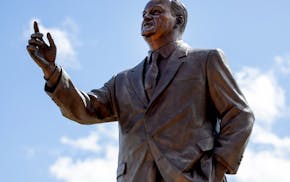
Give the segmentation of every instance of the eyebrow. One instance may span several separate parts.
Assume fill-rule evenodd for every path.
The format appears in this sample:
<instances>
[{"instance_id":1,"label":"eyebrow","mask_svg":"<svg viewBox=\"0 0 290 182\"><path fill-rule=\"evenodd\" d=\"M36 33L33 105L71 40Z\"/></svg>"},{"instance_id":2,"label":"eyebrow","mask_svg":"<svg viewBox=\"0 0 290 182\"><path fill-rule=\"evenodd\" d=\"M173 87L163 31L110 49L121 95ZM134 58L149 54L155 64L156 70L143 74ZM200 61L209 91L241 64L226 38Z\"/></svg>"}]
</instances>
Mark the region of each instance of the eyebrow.
<instances>
[{"instance_id":1,"label":"eyebrow","mask_svg":"<svg viewBox=\"0 0 290 182\"><path fill-rule=\"evenodd\" d=\"M160 5L156 5L152 7L148 10L151 11L153 9L159 9L164 10L164 8ZM143 14L148 11L144 10L143 10L142 14Z\"/></svg>"}]
</instances>

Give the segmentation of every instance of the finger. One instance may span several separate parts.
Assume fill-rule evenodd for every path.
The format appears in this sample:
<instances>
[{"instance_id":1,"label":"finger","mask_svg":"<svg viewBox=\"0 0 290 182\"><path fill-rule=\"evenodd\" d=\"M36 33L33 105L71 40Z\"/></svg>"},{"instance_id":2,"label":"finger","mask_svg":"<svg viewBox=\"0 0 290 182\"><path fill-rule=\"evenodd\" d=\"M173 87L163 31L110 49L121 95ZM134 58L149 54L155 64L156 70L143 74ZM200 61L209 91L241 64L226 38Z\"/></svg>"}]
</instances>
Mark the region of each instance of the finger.
<instances>
[{"instance_id":1,"label":"finger","mask_svg":"<svg viewBox=\"0 0 290 182\"><path fill-rule=\"evenodd\" d=\"M35 33L38 33L39 31L38 24L35 20L34 23L34 29Z\"/></svg>"},{"instance_id":2,"label":"finger","mask_svg":"<svg viewBox=\"0 0 290 182\"><path fill-rule=\"evenodd\" d=\"M55 47L55 44L53 39L50 33L47 33L47 38L49 42L50 46L51 47Z\"/></svg>"},{"instance_id":3,"label":"finger","mask_svg":"<svg viewBox=\"0 0 290 182\"><path fill-rule=\"evenodd\" d=\"M33 34L32 33L31 38L38 39L42 40L43 36L43 34L38 32Z\"/></svg>"},{"instance_id":4,"label":"finger","mask_svg":"<svg viewBox=\"0 0 290 182\"><path fill-rule=\"evenodd\" d=\"M36 57L37 51L38 51L36 47L31 45L27 45L27 47L26 48L31 57L35 60L37 60L37 55Z\"/></svg>"},{"instance_id":5,"label":"finger","mask_svg":"<svg viewBox=\"0 0 290 182\"><path fill-rule=\"evenodd\" d=\"M34 39L31 39L28 41L29 45L41 47L43 47L47 45L42 41Z\"/></svg>"},{"instance_id":6,"label":"finger","mask_svg":"<svg viewBox=\"0 0 290 182\"><path fill-rule=\"evenodd\" d=\"M29 54L36 63L42 68L48 65L49 63L43 59L43 58L38 55L38 49L35 47L31 45L29 45L26 47Z\"/></svg>"},{"instance_id":7,"label":"finger","mask_svg":"<svg viewBox=\"0 0 290 182\"><path fill-rule=\"evenodd\" d=\"M37 49L36 47L31 45L27 45L27 47L26 47L28 52L31 53L33 53L38 50Z\"/></svg>"}]
</instances>

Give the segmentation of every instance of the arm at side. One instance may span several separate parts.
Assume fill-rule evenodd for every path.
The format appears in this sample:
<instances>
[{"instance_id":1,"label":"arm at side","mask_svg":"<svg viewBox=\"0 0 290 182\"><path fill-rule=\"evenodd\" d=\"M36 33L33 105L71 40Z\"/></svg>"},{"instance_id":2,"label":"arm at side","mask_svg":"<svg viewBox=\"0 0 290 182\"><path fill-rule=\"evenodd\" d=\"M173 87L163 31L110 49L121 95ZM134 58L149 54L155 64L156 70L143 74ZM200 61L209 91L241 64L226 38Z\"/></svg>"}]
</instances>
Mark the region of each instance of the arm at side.
<instances>
[{"instance_id":1,"label":"arm at side","mask_svg":"<svg viewBox=\"0 0 290 182\"><path fill-rule=\"evenodd\" d=\"M241 161L243 153L248 142L249 137L252 130L253 125L254 121L254 115L249 107L245 98L240 90L229 69L225 62L224 54L219 50L214 50L209 53L207 61L207 71L208 85L211 98L214 104L221 122L220 125L220 132L216 140L216 143L214 151L216 160L222 164L227 168L227 173L231 174L235 174L237 171Z\"/></svg>"}]
</instances>

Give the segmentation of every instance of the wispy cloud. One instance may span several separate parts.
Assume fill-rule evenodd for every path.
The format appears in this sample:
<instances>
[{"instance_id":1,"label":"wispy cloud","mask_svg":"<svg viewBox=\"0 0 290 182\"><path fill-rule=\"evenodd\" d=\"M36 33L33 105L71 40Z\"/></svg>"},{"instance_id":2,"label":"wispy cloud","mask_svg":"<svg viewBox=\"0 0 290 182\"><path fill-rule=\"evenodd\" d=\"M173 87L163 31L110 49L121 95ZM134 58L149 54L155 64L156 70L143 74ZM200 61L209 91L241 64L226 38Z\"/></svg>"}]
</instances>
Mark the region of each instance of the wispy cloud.
<instances>
[{"instance_id":1,"label":"wispy cloud","mask_svg":"<svg viewBox=\"0 0 290 182\"><path fill-rule=\"evenodd\" d=\"M281 71L281 73L286 74L290 74L290 55L285 55L287 56L277 56L274 58L277 68L277 69Z\"/></svg>"},{"instance_id":2,"label":"wispy cloud","mask_svg":"<svg viewBox=\"0 0 290 182\"><path fill-rule=\"evenodd\" d=\"M35 19L30 20L27 30L24 33L26 40L33 31L33 22L37 20L39 27L40 31L44 34L45 41L46 39L46 32L50 32L54 40L57 47L57 56L56 60L58 64L59 64L65 68L72 69L78 69L80 68L80 64L77 58L77 54L76 47L80 45L79 40L78 41L76 35L78 31L78 27L76 23L71 19L67 17L62 23L60 27L47 27L43 24L42 24L41 20Z\"/></svg>"},{"instance_id":3,"label":"wispy cloud","mask_svg":"<svg viewBox=\"0 0 290 182\"><path fill-rule=\"evenodd\" d=\"M27 146L23 148L22 151L24 154L26 158L31 159L29 158L34 158L36 156L37 150L36 148L32 147L27 147Z\"/></svg>"}]
</instances>

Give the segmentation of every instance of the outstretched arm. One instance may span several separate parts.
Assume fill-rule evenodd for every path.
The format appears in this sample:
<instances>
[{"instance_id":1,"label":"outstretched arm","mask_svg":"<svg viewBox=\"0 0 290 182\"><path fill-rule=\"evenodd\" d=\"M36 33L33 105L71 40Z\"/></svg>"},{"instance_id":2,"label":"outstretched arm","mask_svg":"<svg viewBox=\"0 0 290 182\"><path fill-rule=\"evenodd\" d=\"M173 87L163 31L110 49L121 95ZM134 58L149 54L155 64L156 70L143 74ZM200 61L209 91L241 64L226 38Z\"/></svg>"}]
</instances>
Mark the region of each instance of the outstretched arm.
<instances>
[{"instance_id":1,"label":"outstretched arm","mask_svg":"<svg viewBox=\"0 0 290 182\"><path fill-rule=\"evenodd\" d=\"M59 107L63 115L70 119L74 120L82 124L91 124L96 123L116 120L116 113L113 106L113 101L114 83L114 79L105 84L103 88L97 89L90 93L85 93L76 88L73 84L69 77L64 70L57 66L55 62L57 49L50 33L47 33L47 38L49 42L49 46L43 39L43 34L39 30L37 22L34 22L34 32L31 36L30 40L28 41L27 50L31 57L35 62L42 70L44 74L44 77L46 80L45 90L48 94L54 101Z\"/></svg>"}]
</instances>

